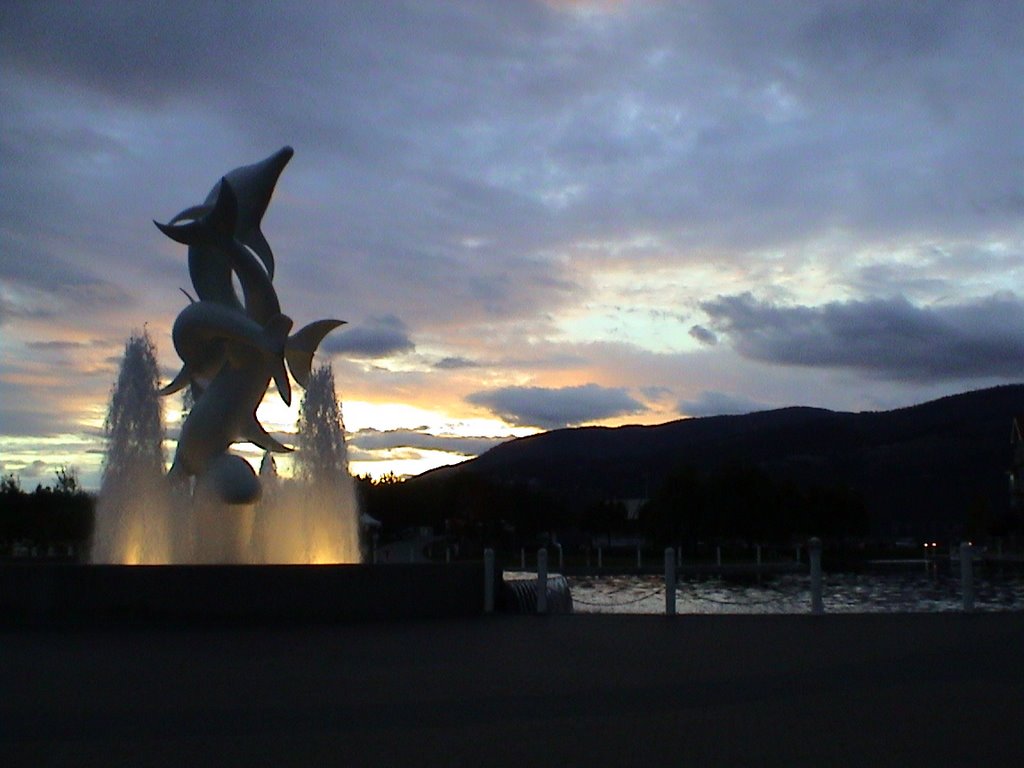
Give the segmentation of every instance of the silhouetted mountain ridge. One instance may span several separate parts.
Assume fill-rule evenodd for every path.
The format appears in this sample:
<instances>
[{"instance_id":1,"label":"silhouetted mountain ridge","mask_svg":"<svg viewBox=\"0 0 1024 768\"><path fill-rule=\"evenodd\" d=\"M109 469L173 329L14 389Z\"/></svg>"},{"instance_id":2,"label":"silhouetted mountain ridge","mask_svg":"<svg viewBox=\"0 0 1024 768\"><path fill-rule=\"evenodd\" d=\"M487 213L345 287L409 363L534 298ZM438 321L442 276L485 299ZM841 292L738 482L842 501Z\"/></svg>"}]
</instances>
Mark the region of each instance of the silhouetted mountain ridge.
<instances>
[{"instance_id":1,"label":"silhouetted mountain ridge","mask_svg":"<svg viewBox=\"0 0 1024 768\"><path fill-rule=\"evenodd\" d=\"M422 475L412 482L427 482L465 472L477 473L503 483L527 484L577 499L649 497L672 470L685 465L707 472L731 463L755 465L773 477L806 486L846 485L861 492L875 529L890 530L902 525L915 529L963 521L972 505L994 516L1004 513L1008 503L1006 474L1011 460L1010 438L1012 417L1024 410L1024 385L1016 384L969 392L890 411L852 413L805 407L791 407L746 414L685 419L654 426L587 427L556 430L506 442L469 461Z\"/></svg>"}]
</instances>

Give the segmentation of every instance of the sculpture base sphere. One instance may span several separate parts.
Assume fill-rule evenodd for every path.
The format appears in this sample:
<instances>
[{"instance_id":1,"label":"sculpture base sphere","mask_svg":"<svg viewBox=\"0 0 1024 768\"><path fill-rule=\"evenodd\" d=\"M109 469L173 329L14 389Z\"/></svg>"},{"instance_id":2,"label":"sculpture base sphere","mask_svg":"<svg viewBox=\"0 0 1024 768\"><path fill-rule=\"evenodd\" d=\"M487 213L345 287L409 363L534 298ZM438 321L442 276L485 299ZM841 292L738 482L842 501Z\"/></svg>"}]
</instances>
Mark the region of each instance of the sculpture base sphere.
<instances>
[{"instance_id":1,"label":"sculpture base sphere","mask_svg":"<svg viewBox=\"0 0 1024 768\"><path fill-rule=\"evenodd\" d=\"M229 454L225 454L212 461L208 469L197 480L195 491L197 497L205 501L209 499L230 505L244 505L253 504L260 500L261 486L252 467L241 457Z\"/></svg>"}]
</instances>

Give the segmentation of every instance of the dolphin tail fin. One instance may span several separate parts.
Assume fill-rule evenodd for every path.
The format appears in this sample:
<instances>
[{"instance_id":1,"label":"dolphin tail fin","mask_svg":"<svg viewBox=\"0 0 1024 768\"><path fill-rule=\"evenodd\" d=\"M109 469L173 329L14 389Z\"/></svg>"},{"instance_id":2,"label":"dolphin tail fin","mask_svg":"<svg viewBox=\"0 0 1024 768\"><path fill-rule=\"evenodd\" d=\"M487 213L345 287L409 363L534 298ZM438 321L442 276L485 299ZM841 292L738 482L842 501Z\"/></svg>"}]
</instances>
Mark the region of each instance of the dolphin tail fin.
<instances>
[{"instance_id":1,"label":"dolphin tail fin","mask_svg":"<svg viewBox=\"0 0 1024 768\"><path fill-rule=\"evenodd\" d=\"M212 210L212 206L206 205L198 205L185 209L170 220L169 225L173 225L186 220L196 220L203 217Z\"/></svg>"},{"instance_id":2,"label":"dolphin tail fin","mask_svg":"<svg viewBox=\"0 0 1024 768\"><path fill-rule=\"evenodd\" d=\"M285 364L285 354L288 337L288 333L291 329L293 322L287 315L279 314L269 320L265 328L272 341L275 359L275 366L273 374L273 378L282 399L289 406L291 402L291 388L287 370Z\"/></svg>"},{"instance_id":3,"label":"dolphin tail fin","mask_svg":"<svg viewBox=\"0 0 1024 768\"><path fill-rule=\"evenodd\" d=\"M166 396L175 393L185 388L190 382L190 376L188 372L187 366L183 366L179 372L171 382L159 390L159 395Z\"/></svg>"},{"instance_id":4,"label":"dolphin tail fin","mask_svg":"<svg viewBox=\"0 0 1024 768\"><path fill-rule=\"evenodd\" d=\"M256 445L266 451L284 453L293 451L292 448L281 443L269 434L261 425L253 414L246 427L242 437L246 440Z\"/></svg>"},{"instance_id":5,"label":"dolphin tail fin","mask_svg":"<svg viewBox=\"0 0 1024 768\"><path fill-rule=\"evenodd\" d=\"M197 212L204 206L198 206L179 213L169 224L154 223L160 231L173 240L184 245L202 244L222 241L233 238L238 214L237 198L228 181L222 177L216 203L202 216L182 224L174 223L183 219L190 212Z\"/></svg>"},{"instance_id":6,"label":"dolphin tail fin","mask_svg":"<svg viewBox=\"0 0 1024 768\"><path fill-rule=\"evenodd\" d=\"M342 325L346 322L329 318L310 323L288 338L285 350L285 357L292 375L303 388L307 386L311 373L312 359L319 345L329 332Z\"/></svg>"}]
</instances>

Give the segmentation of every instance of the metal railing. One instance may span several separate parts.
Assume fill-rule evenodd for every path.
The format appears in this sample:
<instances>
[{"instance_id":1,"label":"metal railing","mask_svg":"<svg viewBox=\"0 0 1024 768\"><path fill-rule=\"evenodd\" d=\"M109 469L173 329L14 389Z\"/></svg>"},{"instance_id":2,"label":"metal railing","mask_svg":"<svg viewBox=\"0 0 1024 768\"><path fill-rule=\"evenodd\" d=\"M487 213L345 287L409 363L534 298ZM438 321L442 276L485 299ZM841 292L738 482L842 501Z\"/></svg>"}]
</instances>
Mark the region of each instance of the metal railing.
<instances>
[{"instance_id":1,"label":"metal railing","mask_svg":"<svg viewBox=\"0 0 1024 768\"><path fill-rule=\"evenodd\" d=\"M679 549L669 547L664 550L663 586L638 595L632 594L623 600L614 599L600 602L584 600L578 596L571 598L572 602L592 607L616 608L641 602L664 593L664 613L671 616L676 614L677 571L681 564ZM822 567L822 541L815 537L807 542L810 589L809 612L814 615L825 614L824 583ZM972 543L962 542L959 547L961 609L966 613L975 610L975 593L973 572L974 550ZM548 550L540 547L536 554L536 613L542 615L548 613ZM488 548L485 552L485 610L490 613L495 608L494 551ZM725 605L742 605L746 607L773 603L792 602L794 596L780 591L777 595L756 600L733 601L705 596L700 599ZM525 569L525 550L521 550L521 566ZM559 566L562 562L561 546L558 550ZM757 565L762 565L758 550ZM642 560L638 550L638 567Z\"/></svg>"}]
</instances>

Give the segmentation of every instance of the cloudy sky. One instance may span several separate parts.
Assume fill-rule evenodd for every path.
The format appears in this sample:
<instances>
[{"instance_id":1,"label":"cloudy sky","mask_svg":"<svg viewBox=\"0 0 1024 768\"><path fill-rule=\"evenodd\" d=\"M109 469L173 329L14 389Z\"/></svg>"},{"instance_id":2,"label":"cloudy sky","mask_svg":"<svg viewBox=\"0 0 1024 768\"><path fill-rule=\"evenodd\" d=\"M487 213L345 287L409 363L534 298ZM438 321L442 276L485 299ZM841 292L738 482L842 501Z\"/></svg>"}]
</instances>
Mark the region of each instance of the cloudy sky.
<instances>
[{"instance_id":1,"label":"cloudy sky","mask_svg":"<svg viewBox=\"0 0 1024 768\"><path fill-rule=\"evenodd\" d=\"M263 228L275 252L281 306L300 325L325 316L349 321L325 342L319 359L333 363L356 471L409 473L476 454L507 437L569 425L643 423L796 404L851 410L891 408L1024 377L1024 6L1017 2L495 2L202 3L5 2L0 8L0 466L30 484L68 463L95 486L106 406L125 340L132 329L148 328L167 376L177 371L169 330L189 285L184 251L152 226L202 199L221 174L292 144L296 153L279 184ZM268 398L259 414L267 426L287 433L296 416ZM182 403L172 396L166 408L172 436Z\"/></svg>"}]
</instances>

